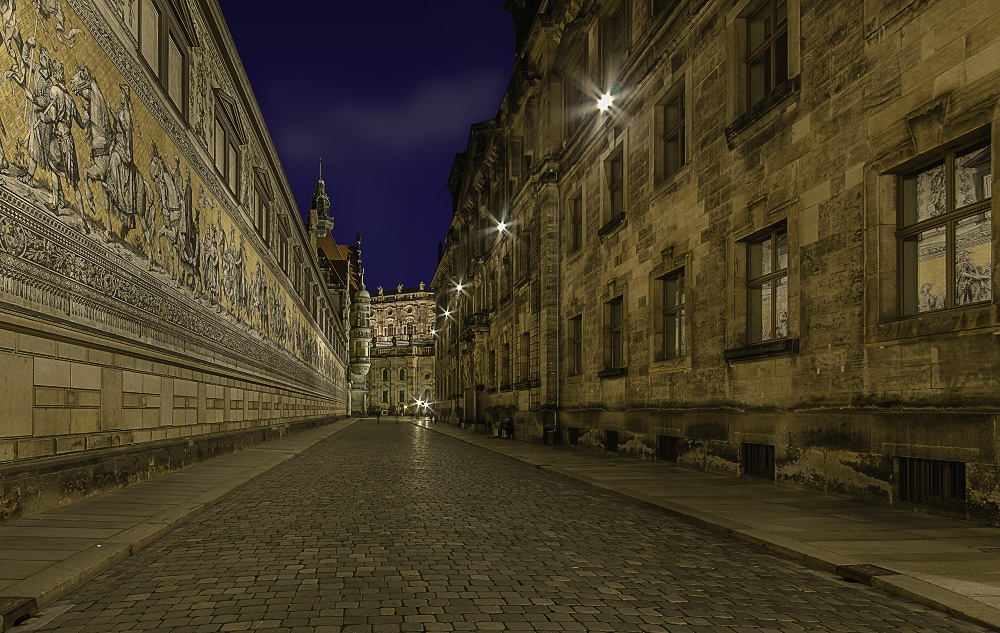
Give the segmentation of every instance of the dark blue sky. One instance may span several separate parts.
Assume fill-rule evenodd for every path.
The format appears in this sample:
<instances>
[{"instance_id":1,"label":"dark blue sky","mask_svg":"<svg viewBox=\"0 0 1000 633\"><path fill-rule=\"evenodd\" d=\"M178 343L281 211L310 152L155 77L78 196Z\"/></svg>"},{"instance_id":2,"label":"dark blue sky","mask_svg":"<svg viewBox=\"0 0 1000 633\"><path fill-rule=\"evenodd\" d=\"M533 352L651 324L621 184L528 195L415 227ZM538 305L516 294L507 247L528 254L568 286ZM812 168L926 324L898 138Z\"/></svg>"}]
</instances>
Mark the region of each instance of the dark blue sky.
<instances>
[{"instance_id":1,"label":"dark blue sky","mask_svg":"<svg viewBox=\"0 0 1000 633\"><path fill-rule=\"evenodd\" d=\"M330 0L324 3L313 0L219 0L301 212L306 214L315 188L319 158L323 158L323 172L335 222L333 234L338 243L353 243L356 233L362 234L367 287L430 284L437 261L437 242L443 239L451 217L451 199L445 183L455 154L465 149L470 124L494 118L513 65L513 25L500 0Z\"/></svg>"}]
</instances>

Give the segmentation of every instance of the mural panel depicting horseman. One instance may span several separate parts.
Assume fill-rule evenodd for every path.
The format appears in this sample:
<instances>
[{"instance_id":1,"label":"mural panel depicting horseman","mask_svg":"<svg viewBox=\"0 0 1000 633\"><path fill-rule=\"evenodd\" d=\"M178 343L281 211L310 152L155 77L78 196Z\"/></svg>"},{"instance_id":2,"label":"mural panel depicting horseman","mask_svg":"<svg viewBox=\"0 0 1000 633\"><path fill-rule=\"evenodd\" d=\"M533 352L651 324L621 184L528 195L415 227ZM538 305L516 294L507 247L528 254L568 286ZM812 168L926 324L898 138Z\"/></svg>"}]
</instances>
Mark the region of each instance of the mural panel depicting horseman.
<instances>
[{"instance_id":1,"label":"mural panel depicting horseman","mask_svg":"<svg viewBox=\"0 0 1000 633\"><path fill-rule=\"evenodd\" d=\"M214 166L202 162L182 136L173 137L164 129L187 130L139 58L138 47L112 59L81 18L131 20L135 14L132 0L120 0L94 7L89 0L0 0L0 24L4 45L0 53L0 188L24 203L49 231L58 231L94 252L110 251L134 263L138 271L161 284L165 293L200 303L215 314L223 314L304 358L315 358L311 337L294 336L294 309L283 286L243 234L230 201L224 204L212 193L226 191L214 177ZM7 253L30 261L75 282L75 267L53 264L70 259L52 251L59 242L53 235L29 234L27 226L15 224L12 209L0 203L0 238L0 254L6 242L22 246ZM135 279L118 270L122 298L132 296L127 287ZM196 56L203 67L214 59L207 47ZM213 116L207 101L201 107L201 118ZM126 46L130 43L114 41L104 46ZM213 78L225 76L224 71L212 71Z\"/></svg>"}]
</instances>

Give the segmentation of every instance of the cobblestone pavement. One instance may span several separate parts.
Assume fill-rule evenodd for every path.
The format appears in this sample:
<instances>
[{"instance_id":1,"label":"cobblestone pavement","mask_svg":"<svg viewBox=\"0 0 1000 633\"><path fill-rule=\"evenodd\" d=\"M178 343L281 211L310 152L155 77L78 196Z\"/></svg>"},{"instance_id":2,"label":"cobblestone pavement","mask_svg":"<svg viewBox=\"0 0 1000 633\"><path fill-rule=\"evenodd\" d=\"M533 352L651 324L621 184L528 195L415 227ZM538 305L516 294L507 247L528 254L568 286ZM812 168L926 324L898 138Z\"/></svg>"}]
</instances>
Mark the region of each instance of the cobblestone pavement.
<instances>
[{"instance_id":1,"label":"cobblestone pavement","mask_svg":"<svg viewBox=\"0 0 1000 633\"><path fill-rule=\"evenodd\" d=\"M67 633L121 631L212 632L254 630L320 633L344 632L509 630L532 631L663 631L692 633L765 631L968 632L985 630L860 585L848 584L728 538L694 527L655 511L404 422L363 420L254 480L218 504L48 608L58 615L46 622L44 611L29 629Z\"/></svg>"}]
</instances>

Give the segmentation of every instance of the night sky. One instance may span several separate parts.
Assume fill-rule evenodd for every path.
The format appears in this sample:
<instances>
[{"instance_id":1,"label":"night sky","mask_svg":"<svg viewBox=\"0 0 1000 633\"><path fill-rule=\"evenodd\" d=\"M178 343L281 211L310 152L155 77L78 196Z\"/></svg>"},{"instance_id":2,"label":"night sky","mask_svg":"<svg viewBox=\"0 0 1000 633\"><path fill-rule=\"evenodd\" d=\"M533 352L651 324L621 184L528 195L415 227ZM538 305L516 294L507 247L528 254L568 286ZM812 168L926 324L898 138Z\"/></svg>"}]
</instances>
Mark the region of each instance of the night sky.
<instances>
[{"instance_id":1,"label":"night sky","mask_svg":"<svg viewBox=\"0 0 1000 633\"><path fill-rule=\"evenodd\" d=\"M421 280L430 285L437 260L437 242L444 239L451 217L451 201L446 182L455 154L466 148L470 124L494 118L513 65L513 26L501 0L332 0L321 3L310 0L219 0L302 216L306 216L316 183L319 159L323 158L323 173L335 223L332 236L339 243L353 244L357 233L361 233L366 286L373 291L377 287L416 286Z\"/></svg>"}]
</instances>

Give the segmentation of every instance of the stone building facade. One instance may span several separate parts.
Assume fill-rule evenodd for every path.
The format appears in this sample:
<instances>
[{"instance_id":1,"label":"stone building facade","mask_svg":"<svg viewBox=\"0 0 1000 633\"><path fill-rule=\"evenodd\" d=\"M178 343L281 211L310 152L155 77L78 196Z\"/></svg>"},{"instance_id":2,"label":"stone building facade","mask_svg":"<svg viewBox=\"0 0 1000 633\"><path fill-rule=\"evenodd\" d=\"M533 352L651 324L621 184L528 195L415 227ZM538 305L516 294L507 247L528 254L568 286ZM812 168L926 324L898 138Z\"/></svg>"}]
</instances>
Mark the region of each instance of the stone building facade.
<instances>
[{"instance_id":1,"label":"stone building facade","mask_svg":"<svg viewBox=\"0 0 1000 633\"><path fill-rule=\"evenodd\" d=\"M1000 318L995 297L998 244L992 200L992 158L1000 121L1000 5L958 0L802 3L798 0L610 0L510 0L517 38L517 62L495 120L475 124L449 178L455 211L433 284L439 290L437 357L439 408L447 420L486 427L510 422L517 438L568 443L734 476L757 476L792 486L891 504L910 504L1000 525Z\"/></svg>"},{"instance_id":2,"label":"stone building facade","mask_svg":"<svg viewBox=\"0 0 1000 633\"><path fill-rule=\"evenodd\" d=\"M104 487L119 485L346 413L347 333L281 167L216 1L202 0L51 0L4 4L4 98L0 110L0 358L0 398L5 413L0 423L0 518L21 515Z\"/></svg>"},{"instance_id":3,"label":"stone building facade","mask_svg":"<svg viewBox=\"0 0 1000 633\"><path fill-rule=\"evenodd\" d=\"M416 287L403 287L400 283L394 291L387 291L380 286L376 295L371 297L371 333L372 337L371 366L368 378L369 401L373 409L394 414L422 414L434 409L435 393L434 320L434 292L421 283ZM419 406L418 402L431 403L429 408Z\"/></svg>"}]
</instances>

